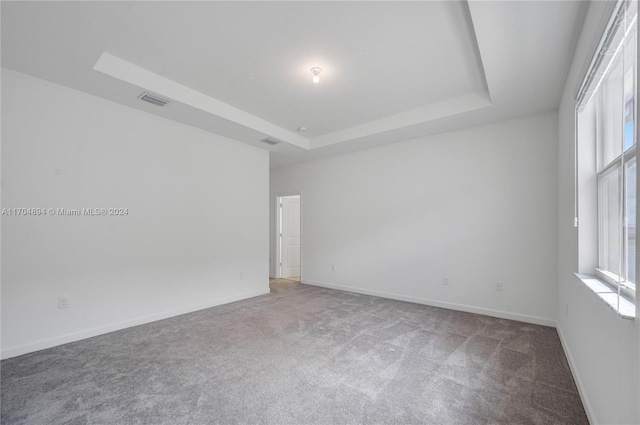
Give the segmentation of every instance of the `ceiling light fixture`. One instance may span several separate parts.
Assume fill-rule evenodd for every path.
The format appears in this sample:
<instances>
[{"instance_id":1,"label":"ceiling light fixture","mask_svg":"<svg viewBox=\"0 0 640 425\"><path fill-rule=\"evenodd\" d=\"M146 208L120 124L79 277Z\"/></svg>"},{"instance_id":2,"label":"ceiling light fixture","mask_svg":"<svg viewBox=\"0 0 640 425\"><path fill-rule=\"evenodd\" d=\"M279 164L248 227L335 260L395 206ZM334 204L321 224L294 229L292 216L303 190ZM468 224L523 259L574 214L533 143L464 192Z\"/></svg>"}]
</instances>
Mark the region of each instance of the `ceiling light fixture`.
<instances>
[{"instance_id":1,"label":"ceiling light fixture","mask_svg":"<svg viewBox=\"0 0 640 425\"><path fill-rule=\"evenodd\" d=\"M320 78L319 76L322 71L322 69L318 67L315 67L311 69L311 71L313 74L313 82L317 84L320 80Z\"/></svg>"}]
</instances>

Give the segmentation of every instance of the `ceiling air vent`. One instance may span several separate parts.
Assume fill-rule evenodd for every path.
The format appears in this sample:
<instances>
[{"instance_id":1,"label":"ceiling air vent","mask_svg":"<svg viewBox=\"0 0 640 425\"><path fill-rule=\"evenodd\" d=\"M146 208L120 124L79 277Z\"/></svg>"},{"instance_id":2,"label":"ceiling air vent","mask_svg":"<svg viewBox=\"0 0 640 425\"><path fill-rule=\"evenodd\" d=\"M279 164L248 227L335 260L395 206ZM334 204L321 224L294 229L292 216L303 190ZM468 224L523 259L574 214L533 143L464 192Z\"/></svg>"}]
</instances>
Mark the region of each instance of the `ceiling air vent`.
<instances>
[{"instance_id":1,"label":"ceiling air vent","mask_svg":"<svg viewBox=\"0 0 640 425\"><path fill-rule=\"evenodd\" d=\"M266 138L261 140L261 142L272 146L280 143L282 142L278 140L273 138L268 137Z\"/></svg>"},{"instance_id":2,"label":"ceiling air vent","mask_svg":"<svg viewBox=\"0 0 640 425\"><path fill-rule=\"evenodd\" d=\"M170 100L166 99L163 98L155 94L147 92L144 92L138 97L139 99L155 105L158 106L163 107L169 103L170 103Z\"/></svg>"}]
</instances>

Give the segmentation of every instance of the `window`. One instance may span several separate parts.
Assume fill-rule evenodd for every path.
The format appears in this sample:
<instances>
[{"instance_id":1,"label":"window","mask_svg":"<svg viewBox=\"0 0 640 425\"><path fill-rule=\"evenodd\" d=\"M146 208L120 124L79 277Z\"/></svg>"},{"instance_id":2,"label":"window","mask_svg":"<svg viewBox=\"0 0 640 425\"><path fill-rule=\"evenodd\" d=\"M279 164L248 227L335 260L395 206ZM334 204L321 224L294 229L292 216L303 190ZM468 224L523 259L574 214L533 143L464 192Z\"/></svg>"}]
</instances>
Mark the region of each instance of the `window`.
<instances>
[{"instance_id":1,"label":"window","mask_svg":"<svg viewBox=\"0 0 640 425\"><path fill-rule=\"evenodd\" d=\"M637 97L636 93L637 57L637 2L622 0L618 2L579 92L577 106L578 143L582 150L585 146L583 139L591 141L585 145L595 148L595 166L592 173L597 206L597 265L593 273L614 287L618 292L631 298L635 298L636 279L636 123Z\"/></svg>"}]
</instances>

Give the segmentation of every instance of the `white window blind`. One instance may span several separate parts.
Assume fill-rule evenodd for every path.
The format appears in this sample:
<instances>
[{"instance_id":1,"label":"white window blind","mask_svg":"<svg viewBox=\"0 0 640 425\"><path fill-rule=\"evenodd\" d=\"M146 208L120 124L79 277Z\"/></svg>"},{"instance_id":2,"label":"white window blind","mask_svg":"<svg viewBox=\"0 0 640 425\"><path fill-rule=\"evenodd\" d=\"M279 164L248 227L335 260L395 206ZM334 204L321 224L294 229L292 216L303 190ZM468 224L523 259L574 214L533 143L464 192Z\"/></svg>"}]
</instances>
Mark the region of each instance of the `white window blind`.
<instances>
[{"instance_id":1,"label":"white window blind","mask_svg":"<svg viewBox=\"0 0 640 425\"><path fill-rule=\"evenodd\" d=\"M636 160L637 126L636 120L637 102L637 1L620 0L615 5L576 96L576 124L575 165L576 177L574 226L578 226L578 169L581 165L579 150L585 148L584 140L595 141L597 164L589 166L595 170L593 177L597 183L598 266L594 272L599 278L610 284L617 291L618 305L623 297L634 298L636 277ZM593 149L593 143L585 145Z\"/></svg>"}]
</instances>

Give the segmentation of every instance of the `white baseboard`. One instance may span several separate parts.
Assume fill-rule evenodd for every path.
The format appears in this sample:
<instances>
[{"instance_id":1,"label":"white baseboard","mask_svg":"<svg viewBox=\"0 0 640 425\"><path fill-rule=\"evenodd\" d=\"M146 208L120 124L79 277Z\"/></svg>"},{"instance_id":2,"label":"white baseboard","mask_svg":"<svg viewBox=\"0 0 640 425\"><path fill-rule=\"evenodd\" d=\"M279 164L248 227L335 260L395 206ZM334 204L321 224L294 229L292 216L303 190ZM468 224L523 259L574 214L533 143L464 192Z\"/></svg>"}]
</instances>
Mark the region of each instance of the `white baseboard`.
<instances>
[{"instance_id":1,"label":"white baseboard","mask_svg":"<svg viewBox=\"0 0 640 425\"><path fill-rule=\"evenodd\" d=\"M362 294L426 305L479 314L495 317L554 327L556 327L556 321L553 319L527 315L504 311L490 309L455 303L446 302L416 297L390 293L349 286L327 283L303 279L301 283Z\"/></svg>"},{"instance_id":2,"label":"white baseboard","mask_svg":"<svg viewBox=\"0 0 640 425\"><path fill-rule=\"evenodd\" d=\"M5 359L65 344L131 327L140 325L177 316L225 304L266 294L270 292L268 288L226 297L213 299L205 303L184 307L146 316L111 324L71 333L31 343L9 348L2 348L0 358Z\"/></svg>"},{"instance_id":3,"label":"white baseboard","mask_svg":"<svg viewBox=\"0 0 640 425\"><path fill-rule=\"evenodd\" d=\"M599 423L596 418L592 408L581 378L578 370L575 364L570 350L563 333L562 328L558 325L556 328L564 351L575 382L588 419L591 424L595 424Z\"/></svg>"}]
</instances>

